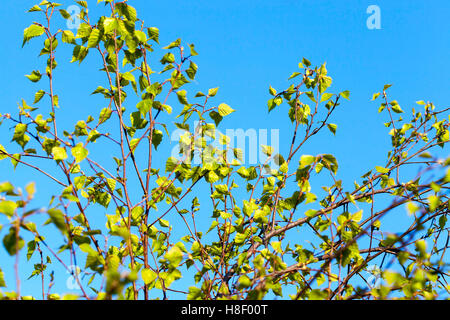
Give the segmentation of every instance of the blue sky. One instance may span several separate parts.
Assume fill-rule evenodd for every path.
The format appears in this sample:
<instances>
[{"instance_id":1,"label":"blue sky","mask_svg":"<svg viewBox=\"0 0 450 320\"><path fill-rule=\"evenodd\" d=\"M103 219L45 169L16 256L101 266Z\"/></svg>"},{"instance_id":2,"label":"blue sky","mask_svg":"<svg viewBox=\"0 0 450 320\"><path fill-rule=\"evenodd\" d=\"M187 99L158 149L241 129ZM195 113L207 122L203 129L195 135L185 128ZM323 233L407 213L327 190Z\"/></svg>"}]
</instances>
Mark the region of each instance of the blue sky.
<instances>
[{"instance_id":1,"label":"blue sky","mask_svg":"<svg viewBox=\"0 0 450 320\"><path fill-rule=\"evenodd\" d=\"M306 154L333 153L340 163L340 178L348 178L350 183L375 165L382 165L390 146L390 140L383 122L387 121L386 116L377 113L378 104L370 101L372 94L381 90L384 84L390 83L394 85L390 90L391 98L398 100L404 110L410 110L417 100L433 101L437 107L449 107L450 69L450 48L448 15L450 2L445 0L421 1L416 0L374 1L353 0L343 1L213 1L153 1L136 0L128 2L135 7L147 26L157 26L160 30L160 44L165 45L180 37L186 43L194 43L199 54L194 60L199 66L196 81L187 88L192 95L199 90L206 92L208 88L221 87L213 103L226 102L237 111L222 122L221 128L280 129L281 149L286 148L292 131L284 110L267 114L268 85L280 90L288 87L287 79L304 56L317 66L327 61L328 73L334 78L330 92L351 91L351 100L342 102L331 121L339 125L336 136L326 134L318 136L301 152ZM30 102L38 87L27 80L24 75L41 66L44 60L37 57L41 41L35 41L21 49L23 30L37 18L24 12L36 2L6 0L0 12L3 39L0 54L3 75L0 80L2 102L0 113L14 113L18 102L23 98ZM92 75L89 70L101 68L97 58L89 58L80 66L71 64L58 74L60 81L57 87L65 114L62 121L69 126L89 113L98 114L103 99L89 95L104 78L100 75ZM0 181L9 180L22 187L31 180L38 182L38 191L43 207L48 202L52 185L34 172L27 170L11 172L11 165L4 160L0 165ZM381 8L381 30L370 30L366 27L367 7L374 4ZM10 139L7 124L2 124L0 143L6 146ZM60 64L70 61L70 51L58 48L61 52ZM3 265L5 252L0 249L0 267L7 271L10 267ZM94 8L96 1L88 1L94 15L98 7ZM62 1L66 7L73 2ZM153 61L161 59L158 54Z\"/></svg>"}]
</instances>

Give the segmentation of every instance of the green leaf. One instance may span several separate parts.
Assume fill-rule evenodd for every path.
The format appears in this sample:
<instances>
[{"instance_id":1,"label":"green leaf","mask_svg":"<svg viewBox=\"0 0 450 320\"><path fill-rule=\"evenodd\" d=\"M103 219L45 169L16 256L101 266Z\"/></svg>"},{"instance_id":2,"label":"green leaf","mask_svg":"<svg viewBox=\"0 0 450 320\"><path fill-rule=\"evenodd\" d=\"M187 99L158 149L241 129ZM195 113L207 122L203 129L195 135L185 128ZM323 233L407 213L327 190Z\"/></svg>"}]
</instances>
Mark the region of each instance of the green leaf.
<instances>
[{"instance_id":1,"label":"green leaf","mask_svg":"<svg viewBox=\"0 0 450 320\"><path fill-rule=\"evenodd\" d=\"M67 230L66 221L64 215L61 210L52 208L47 211L48 214L52 223L64 234L68 233L67 232Z\"/></svg>"},{"instance_id":2,"label":"green leaf","mask_svg":"<svg viewBox=\"0 0 450 320\"><path fill-rule=\"evenodd\" d=\"M4 160L4 159L8 158L6 149L3 147L4 146L0 144L0 160Z\"/></svg>"},{"instance_id":3,"label":"green leaf","mask_svg":"<svg viewBox=\"0 0 450 320\"><path fill-rule=\"evenodd\" d=\"M99 43L101 38L100 37L100 33L101 33L99 29L95 29L90 33L88 41L87 48L96 48Z\"/></svg>"},{"instance_id":4,"label":"green leaf","mask_svg":"<svg viewBox=\"0 0 450 320\"><path fill-rule=\"evenodd\" d=\"M281 105L283 101L283 98L280 96L278 96L274 98L273 101L277 106Z\"/></svg>"},{"instance_id":5,"label":"green leaf","mask_svg":"<svg viewBox=\"0 0 450 320\"><path fill-rule=\"evenodd\" d=\"M326 154L322 155L322 160L325 166L335 174L337 173L338 167L338 163L335 157L331 154Z\"/></svg>"},{"instance_id":6,"label":"green leaf","mask_svg":"<svg viewBox=\"0 0 450 320\"><path fill-rule=\"evenodd\" d=\"M240 168L236 171L242 178L248 178L250 174L248 170L244 167L242 167Z\"/></svg>"},{"instance_id":7,"label":"green leaf","mask_svg":"<svg viewBox=\"0 0 450 320\"><path fill-rule=\"evenodd\" d=\"M175 57L173 53L169 52L165 54L160 61L161 65L162 64L172 63L175 62Z\"/></svg>"},{"instance_id":8,"label":"green leaf","mask_svg":"<svg viewBox=\"0 0 450 320\"><path fill-rule=\"evenodd\" d=\"M216 95L219 89L218 87L216 88L212 88L208 90L208 96L212 97Z\"/></svg>"},{"instance_id":9,"label":"green leaf","mask_svg":"<svg viewBox=\"0 0 450 320\"><path fill-rule=\"evenodd\" d=\"M425 255L426 253L426 248L427 244L426 244L425 240L421 239L422 240L417 240L415 243L416 251L418 251L421 255Z\"/></svg>"},{"instance_id":10,"label":"green leaf","mask_svg":"<svg viewBox=\"0 0 450 320\"><path fill-rule=\"evenodd\" d=\"M191 80L194 80L195 78L196 72L197 74L198 67L194 62L190 61L190 65L189 67L186 71L186 73Z\"/></svg>"},{"instance_id":11,"label":"green leaf","mask_svg":"<svg viewBox=\"0 0 450 320\"><path fill-rule=\"evenodd\" d=\"M206 176L206 181L210 183L214 183L219 180L219 178L217 174L213 171L209 171Z\"/></svg>"},{"instance_id":12,"label":"green leaf","mask_svg":"<svg viewBox=\"0 0 450 320\"><path fill-rule=\"evenodd\" d=\"M183 253L179 247L177 246L173 246L164 256L164 258L168 260L171 266L176 268L181 262L183 257Z\"/></svg>"},{"instance_id":13,"label":"green leaf","mask_svg":"<svg viewBox=\"0 0 450 320\"><path fill-rule=\"evenodd\" d=\"M209 114L210 118L214 121L216 126L218 126L222 120L223 118L219 113L215 111L211 111Z\"/></svg>"},{"instance_id":14,"label":"green leaf","mask_svg":"<svg viewBox=\"0 0 450 320\"><path fill-rule=\"evenodd\" d=\"M84 60L88 53L88 49L87 48L83 46L78 45L74 47L71 63L78 61L80 63Z\"/></svg>"},{"instance_id":15,"label":"green leaf","mask_svg":"<svg viewBox=\"0 0 450 320\"><path fill-rule=\"evenodd\" d=\"M322 65L321 66L319 70L319 74L326 75L327 75L326 63L325 63Z\"/></svg>"},{"instance_id":16,"label":"green leaf","mask_svg":"<svg viewBox=\"0 0 450 320\"><path fill-rule=\"evenodd\" d=\"M40 5L35 5L26 12L35 12L42 11L42 9L38 6Z\"/></svg>"},{"instance_id":17,"label":"green leaf","mask_svg":"<svg viewBox=\"0 0 450 320\"><path fill-rule=\"evenodd\" d=\"M41 73L37 70L33 71L32 72L30 75L26 75L26 76L30 81L34 82L38 82L42 77Z\"/></svg>"},{"instance_id":18,"label":"green leaf","mask_svg":"<svg viewBox=\"0 0 450 320\"><path fill-rule=\"evenodd\" d=\"M1 268L0 269L0 287L6 287L6 284L4 278L4 274Z\"/></svg>"},{"instance_id":19,"label":"green leaf","mask_svg":"<svg viewBox=\"0 0 450 320\"><path fill-rule=\"evenodd\" d=\"M316 157L311 155L302 155L300 161L300 165L301 167L305 167L313 163L314 163Z\"/></svg>"},{"instance_id":20,"label":"green leaf","mask_svg":"<svg viewBox=\"0 0 450 320\"><path fill-rule=\"evenodd\" d=\"M318 289L312 289L309 295L309 300L324 300L328 297L328 293L326 291Z\"/></svg>"},{"instance_id":21,"label":"green leaf","mask_svg":"<svg viewBox=\"0 0 450 320\"><path fill-rule=\"evenodd\" d=\"M378 93L373 94L372 101L376 100L380 95L379 91Z\"/></svg>"},{"instance_id":22,"label":"green leaf","mask_svg":"<svg viewBox=\"0 0 450 320\"><path fill-rule=\"evenodd\" d=\"M252 285L252 281L251 280L248 276L244 274L244 275L241 276L238 281L239 281L239 287L240 289L250 287Z\"/></svg>"},{"instance_id":23,"label":"green leaf","mask_svg":"<svg viewBox=\"0 0 450 320\"><path fill-rule=\"evenodd\" d=\"M184 105L188 105L189 104L187 100L186 94L187 94L186 90L178 90L180 91L176 92L179 102Z\"/></svg>"},{"instance_id":24,"label":"green leaf","mask_svg":"<svg viewBox=\"0 0 450 320\"><path fill-rule=\"evenodd\" d=\"M323 102L328 100L335 94L329 93L325 93L323 94L322 94L320 102Z\"/></svg>"},{"instance_id":25,"label":"green leaf","mask_svg":"<svg viewBox=\"0 0 450 320\"><path fill-rule=\"evenodd\" d=\"M68 30L66 30L62 32L62 41L65 43L72 44L76 44L75 36L72 31Z\"/></svg>"},{"instance_id":26,"label":"green leaf","mask_svg":"<svg viewBox=\"0 0 450 320\"><path fill-rule=\"evenodd\" d=\"M168 228L170 225L169 221L163 219L159 219L158 222L159 223L161 227Z\"/></svg>"},{"instance_id":27,"label":"green leaf","mask_svg":"<svg viewBox=\"0 0 450 320\"><path fill-rule=\"evenodd\" d=\"M137 19L137 12L135 8L125 3L116 3L116 9L120 14L120 15L124 17L128 20L132 22L135 22Z\"/></svg>"},{"instance_id":28,"label":"green leaf","mask_svg":"<svg viewBox=\"0 0 450 320\"><path fill-rule=\"evenodd\" d=\"M439 219L439 225L441 229L444 229L447 222L447 217L444 215L442 215Z\"/></svg>"},{"instance_id":29,"label":"green leaf","mask_svg":"<svg viewBox=\"0 0 450 320\"><path fill-rule=\"evenodd\" d=\"M81 24L78 28L76 38L82 38L83 40L83 41L88 38L91 33L92 29L92 28L89 24L85 23L81 23Z\"/></svg>"},{"instance_id":30,"label":"green leaf","mask_svg":"<svg viewBox=\"0 0 450 320\"><path fill-rule=\"evenodd\" d=\"M137 108L141 113L144 117L147 114L152 106L152 100L148 99L145 99L141 101L136 105Z\"/></svg>"},{"instance_id":31,"label":"green leaf","mask_svg":"<svg viewBox=\"0 0 450 320\"><path fill-rule=\"evenodd\" d=\"M13 137L13 141L15 141L23 148L28 142L30 138L25 134L27 131L27 124L20 123L16 125Z\"/></svg>"},{"instance_id":32,"label":"green leaf","mask_svg":"<svg viewBox=\"0 0 450 320\"><path fill-rule=\"evenodd\" d=\"M311 91L309 91L307 92L304 93L314 102L317 102L315 98L314 93Z\"/></svg>"},{"instance_id":33,"label":"green leaf","mask_svg":"<svg viewBox=\"0 0 450 320\"><path fill-rule=\"evenodd\" d=\"M148 123L144 116L143 118L142 115L139 111L137 111L130 114L131 123L134 129L142 129L146 127Z\"/></svg>"},{"instance_id":34,"label":"green leaf","mask_svg":"<svg viewBox=\"0 0 450 320\"><path fill-rule=\"evenodd\" d=\"M274 99L269 99L267 103L268 107L268 111L270 112L271 111L277 106L274 101Z\"/></svg>"},{"instance_id":35,"label":"green leaf","mask_svg":"<svg viewBox=\"0 0 450 320\"><path fill-rule=\"evenodd\" d=\"M136 38L137 38L140 43L146 43L147 41L147 35L143 32L139 30L136 30L135 33Z\"/></svg>"},{"instance_id":36,"label":"green leaf","mask_svg":"<svg viewBox=\"0 0 450 320\"><path fill-rule=\"evenodd\" d=\"M282 247L281 241L273 241L270 243L272 247L275 251L275 252L280 253L282 253L283 252Z\"/></svg>"},{"instance_id":37,"label":"green leaf","mask_svg":"<svg viewBox=\"0 0 450 320\"><path fill-rule=\"evenodd\" d=\"M38 91L37 91L35 95L35 99L33 103L34 104L38 103L43 97L45 95L45 91L44 90L40 90Z\"/></svg>"},{"instance_id":38,"label":"green leaf","mask_svg":"<svg viewBox=\"0 0 450 320\"><path fill-rule=\"evenodd\" d=\"M87 140L87 141L91 142L95 142L101 135L100 134L97 130L91 130L88 135Z\"/></svg>"},{"instance_id":39,"label":"green leaf","mask_svg":"<svg viewBox=\"0 0 450 320\"><path fill-rule=\"evenodd\" d=\"M164 49L170 49L180 46L181 42L181 39L178 39L174 41L167 46L165 47L162 48Z\"/></svg>"},{"instance_id":40,"label":"green leaf","mask_svg":"<svg viewBox=\"0 0 450 320\"><path fill-rule=\"evenodd\" d=\"M71 149L72 156L75 158L76 162L77 163L78 163L85 159L88 155L88 150L84 148L83 143L79 142L76 146Z\"/></svg>"},{"instance_id":41,"label":"green leaf","mask_svg":"<svg viewBox=\"0 0 450 320\"><path fill-rule=\"evenodd\" d=\"M28 198L31 199L32 199L36 191L36 184L34 182L30 182L30 183L26 185L25 189L28 195Z\"/></svg>"},{"instance_id":42,"label":"green leaf","mask_svg":"<svg viewBox=\"0 0 450 320\"><path fill-rule=\"evenodd\" d=\"M228 186L226 184L222 184L220 185L216 185L215 187L217 192L219 192L221 194L228 194L229 190L228 191Z\"/></svg>"},{"instance_id":43,"label":"green leaf","mask_svg":"<svg viewBox=\"0 0 450 320\"><path fill-rule=\"evenodd\" d=\"M7 200L0 202L0 213L2 213L8 216L8 217L12 217L14 214L18 206L16 202Z\"/></svg>"},{"instance_id":44,"label":"green leaf","mask_svg":"<svg viewBox=\"0 0 450 320\"><path fill-rule=\"evenodd\" d=\"M362 216L363 210L361 210L357 212L353 214L352 213L351 219L356 222L359 222L362 218Z\"/></svg>"},{"instance_id":45,"label":"green leaf","mask_svg":"<svg viewBox=\"0 0 450 320\"><path fill-rule=\"evenodd\" d=\"M146 285L150 284L151 283L155 280L157 279L157 274L153 271L150 269L142 269L141 274L143 280Z\"/></svg>"},{"instance_id":46,"label":"green leaf","mask_svg":"<svg viewBox=\"0 0 450 320\"><path fill-rule=\"evenodd\" d=\"M67 154L65 149L61 147L53 147L52 149L53 159L56 160L65 160L67 158Z\"/></svg>"},{"instance_id":47,"label":"green leaf","mask_svg":"<svg viewBox=\"0 0 450 320\"><path fill-rule=\"evenodd\" d=\"M202 291L201 289L193 286L189 287L189 292L187 296L187 300L194 300L201 299Z\"/></svg>"},{"instance_id":48,"label":"green leaf","mask_svg":"<svg viewBox=\"0 0 450 320\"><path fill-rule=\"evenodd\" d=\"M44 27L33 24L24 30L24 34L22 47L27 43L33 38L41 36L44 32L45 31Z\"/></svg>"},{"instance_id":49,"label":"green leaf","mask_svg":"<svg viewBox=\"0 0 450 320\"><path fill-rule=\"evenodd\" d=\"M112 112L112 110L106 107L102 109L99 116L99 124L101 124L108 120L111 116Z\"/></svg>"},{"instance_id":50,"label":"green leaf","mask_svg":"<svg viewBox=\"0 0 450 320\"><path fill-rule=\"evenodd\" d=\"M289 80L294 78L301 74L300 72L293 72L289 78L287 79Z\"/></svg>"},{"instance_id":51,"label":"green leaf","mask_svg":"<svg viewBox=\"0 0 450 320\"><path fill-rule=\"evenodd\" d=\"M116 18L106 18L105 20L104 18L103 25L105 34L107 34L113 31L118 29L118 22Z\"/></svg>"},{"instance_id":52,"label":"green leaf","mask_svg":"<svg viewBox=\"0 0 450 320\"><path fill-rule=\"evenodd\" d=\"M439 197L435 195L431 195L428 197L429 205L429 210L430 212L434 212L439 206L441 203L441 201Z\"/></svg>"},{"instance_id":53,"label":"green leaf","mask_svg":"<svg viewBox=\"0 0 450 320\"><path fill-rule=\"evenodd\" d=\"M277 92L275 89L270 86L269 87L269 92L272 96L276 96Z\"/></svg>"},{"instance_id":54,"label":"green leaf","mask_svg":"<svg viewBox=\"0 0 450 320\"><path fill-rule=\"evenodd\" d=\"M156 151L163 138L163 132L159 130L154 129L153 131L152 138L152 144L154 145L155 149Z\"/></svg>"},{"instance_id":55,"label":"green leaf","mask_svg":"<svg viewBox=\"0 0 450 320\"><path fill-rule=\"evenodd\" d=\"M336 134L337 126L336 124L327 124L328 129L334 134Z\"/></svg>"},{"instance_id":56,"label":"green leaf","mask_svg":"<svg viewBox=\"0 0 450 320\"><path fill-rule=\"evenodd\" d=\"M261 147L263 154L269 157L271 156L274 150L273 147L265 145L261 145Z\"/></svg>"},{"instance_id":57,"label":"green leaf","mask_svg":"<svg viewBox=\"0 0 450 320\"><path fill-rule=\"evenodd\" d=\"M223 103L218 106L218 110L219 114L223 117L228 115L235 111L235 110L230 107L227 104Z\"/></svg>"},{"instance_id":58,"label":"green leaf","mask_svg":"<svg viewBox=\"0 0 450 320\"><path fill-rule=\"evenodd\" d=\"M2 182L4 183L0 183L0 193L6 192L5 193L8 195L18 195L14 193L14 186L9 182Z\"/></svg>"},{"instance_id":59,"label":"green leaf","mask_svg":"<svg viewBox=\"0 0 450 320\"><path fill-rule=\"evenodd\" d=\"M312 217L316 215L317 211L318 210L312 209L310 209L306 211L305 214L306 217Z\"/></svg>"},{"instance_id":60,"label":"green leaf","mask_svg":"<svg viewBox=\"0 0 450 320\"><path fill-rule=\"evenodd\" d=\"M3 238L3 243L5 248L10 256L11 256L15 255L18 251L22 249L24 245L24 241L20 236L18 237L16 232L16 228L15 227L11 227L8 234Z\"/></svg>"},{"instance_id":61,"label":"green leaf","mask_svg":"<svg viewBox=\"0 0 450 320\"><path fill-rule=\"evenodd\" d=\"M279 171L283 173L287 173L288 171L288 166L287 162L284 162L284 163L280 165L279 170Z\"/></svg>"},{"instance_id":62,"label":"green leaf","mask_svg":"<svg viewBox=\"0 0 450 320\"><path fill-rule=\"evenodd\" d=\"M129 144L130 144L130 149L134 154L134 152L138 145L139 141L139 139L137 138L133 139L132 139Z\"/></svg>"},{"instance_id":63,"label":"green leaf","mask_svg":"<svg viewBox=\"0 0 450 320\"><path fill-rule=\"evenodd\" d=\"M173 113L172 112L172 107L168 105L164 104L161 105L161 106L163 110L164 110L169 114Z\"/></svg>"},{"instance_id":64,"label":"green leaf","mask_svg":"<svg viewBox=\"0 0 450 320\"><path fill-rule=\"evenodd\" d=\"M198 54L195 49L195 45L193 44L188 44L189 48L190 48L190 52L191 56L197 56Z\"/></svg>"},{"instance_id":65,"label":"green leaf","mask_svg":"<svg viewBox=\"0 0 450 320\"><path fill-rule=\"evenodd\" d=\"M331 86L332 82L332 78L328 76L322 76L320 80L319 88L319 92L322 93L324 92Z\"/></svg>"},{"instance_id":66,"label":"green leaf","mask_svg":"<svg viewBox=\"0 0 450 320\"><path fill-rule=\"evenodd\" d=\"M404 112L399 105L395 99L394 101L390 102L391 106L392 106L392 110L397 113L402 113Z\"/></svg>"},{"instance_id":67,"label":"green leaf","mask_svg":"<svg viewBox=\"0 0 450 320\"><path fill-rule=\"evenodd\" d=\"M79 5L86 9L87 9L88 5L87 6L87 1L83 1L79 0L81 1L76 1Z\"/></svg>"},{"instance_id":68,"label":"green leaf","mask_svg":"<svg viewBox=\"0 0 450 320\"><path fill-rule=\"evenodd\" d=\"M176 168L178 164L178 160L174 157L169 157L166 162L166 167L165 165L166 172L171 172Z\"/></svg>"},{"instance_id":69,"label":"green leaf","mask_svg":"<svg viewBox=\"0 0 450 320\"><path fill-rule=\"evenodd\" d=\"M346 90L340 93L340 95L344 98L348 100L349 100L350 95L350 91L348 90Z\"/></svg>"},{"instance_id":70,"label":"green leaf","mask_svg":"<svg viewBox=\"0 0 450 320\"><path fill-rule=\"evenodd\" d=\"M33 254L35 250L36 246L36 241L32 240L28 242L27 247L27 261L29 261Z\"/></svg>"},{"instance_id":71,"label":"green leaf","mask_svg":"<svg viewBox=\"0 0 450 320\"><path fill-rule=\"evenodd\" d=\"M60 9L59 12L64 19L70 19L71 17L71 15L66 11L68 10Z\"/></svg>"},{"instance_id":72,"label":"green leaf","mask_svg":"<svg viewBox=\"0 0 450 320\"><path fill-rule=\"evenodd\" d=\"M302 64L306 66L307 67L309 67L311 64L311 62L305 58L302 59Z\"/></svg>"},{"instance_id":73,"label":"green leaf","mask_svg":"<svg viewBox=\"0 0 450 320\"><path fill-rule=\"evenodd\" d=\"M375 168L377 172L382 173L384 174L389 173L389 169L379 166L376 166Z\"/></svg>"},{"instance_id":74,"label":"green leaf","mask_svg":"<svg viewBox=\"0 0 450 320\"><path fill-rule=\"evenodd\" d=\"M155 27L151 27L147 29L147 31L149 38L150 39L154 41L159 44L159 29Z\"/></svg>"}]
</instances>

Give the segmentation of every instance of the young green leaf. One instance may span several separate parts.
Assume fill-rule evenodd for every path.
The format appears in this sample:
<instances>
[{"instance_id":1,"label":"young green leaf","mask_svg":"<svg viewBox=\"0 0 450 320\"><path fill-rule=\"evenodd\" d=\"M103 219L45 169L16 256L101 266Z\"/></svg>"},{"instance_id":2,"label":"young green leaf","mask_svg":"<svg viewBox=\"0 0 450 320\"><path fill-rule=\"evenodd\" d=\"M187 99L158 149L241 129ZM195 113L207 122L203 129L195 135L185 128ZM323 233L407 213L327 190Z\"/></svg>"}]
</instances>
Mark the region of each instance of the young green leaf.
<instances>
[{"instance_id":1,"label":"young green leaf","mask_svg":"<svg viewBox=\"0 0 450 320\"><path fill-rule=\"evenodd\" d=\"M30 75L26 75L26 76L30 81L34 82L38 82L42 77L41 73L37 70L33 71L32 72Z\"/></svg>"},{"instance_id":2,"label":"young green leaf","mask_svg":"<svg viewBox=\"0 0 450 320\"><path fill-rule=\"evenodd\" d=\"M75 158L77 164L78 163L79 163L87 157L89 153L87 149L84 148L83 143L79 142L76 146L71 149L72 156Z\"/></svg>"},{"instance_id":3,"label":"young green leaf","mask_svg":"<svg viewBox=\"0 0 450 320\"><path fill-rule=\"evenodd\" d=\"M24 30L23 42L22 47L27 43L33 38L41 36L45 31L44 27L38 25L33 24Z\"/></svg>"},{"instance_id":4,"label":"young green leaf","mask_svg":"<svg viewBox=\"0 0 450 320\"><path fill-rule=\"evenodd\" d=\"M348 90L346 90L340 93L340 95L344 98L348 100L349 100L350 95L350 91Z\"/></svg>"},{"instance_id":5,"label":"young green leaf","mask_svg":"<svg viewBox=\"0 0 450 320\"><path fill-rule=\"evenodd\" d=\"M56 160L65 160L67 158L67 154L65 148L59 147L53 147L52 149L53 159Z\"/></svg>"},{"instance_id":6,"label":"young green leaf","mask_svg":"<svg viewBox=\"0 0 450 320\"><path fill-rule=\"evenodd\" d=\"M218 106L218 111L221 116L224 117L230 114L235 111L235 110L231 108L231 107L224 103L223 103Z\"/></svg>"}]
</instances>

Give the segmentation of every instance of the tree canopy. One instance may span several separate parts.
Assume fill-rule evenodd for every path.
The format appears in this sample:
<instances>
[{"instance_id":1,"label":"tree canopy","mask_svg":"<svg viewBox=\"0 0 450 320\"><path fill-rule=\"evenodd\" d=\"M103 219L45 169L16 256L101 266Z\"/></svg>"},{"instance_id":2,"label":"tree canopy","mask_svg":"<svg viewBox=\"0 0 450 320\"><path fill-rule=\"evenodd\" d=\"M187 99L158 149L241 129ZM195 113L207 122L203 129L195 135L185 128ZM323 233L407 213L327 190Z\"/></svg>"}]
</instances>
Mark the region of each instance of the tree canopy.
<instances>
[{"instance_id":1,"label":"tree canopy","mask_svg":"<svg viewBox=\"0 0 450 320\"><path fill-rule=\"evenodd\" d=\"M316 66L304 57L289 77L290 85L285 88L268 87L267 115L282 114L291 133L288 153L281 154L274 145L260 145L265 160L255 165L244 162L245 150L236 147L219 126L225 117L233 117L234 107L215 99L218 87L196 92L188 92L198 70L195 58L198 54L193 44L177 39L167 45L159 46L159 28L145 25L130 1L99 0L94 10L109 12L93 22L86 1L75 1L81 10L75 17L58 4L44 0L30 9L34 22L24 30L23 47L30 42L44 42L39 55L47 57L45 65L36 67L25 77L40 86L32 102L23 100L16 111L8 110L0 115L1 125L14 127L10 138L1 137L0 161L11 161L11 171L26 167L36 171L36 179L47 179L53 183L53 196L45 208L37 207L36 183L18 187L9 181L0 182L0 230L5 252L15 259L15 283L6 283L4 273L0 268L0 297L7 299L229 299L378 299L404 298L441 299L448 296L448 270L450 157L441 156L449 140L449 109L439 109L431 102L418 100L416 106L404 110L390 94L390 85L386 85L371 97L386 118L386 126L391 147L384 162L357 177L339 176L339 160L332 154L302 154L304 148L318 134L334 135L338 127L332 121L335 109L345 107L351 91L332 92L332 79L325 62ZM58 121L65 112L55 88L59 63L83 63L89 57L99 63L103 81L93 88L92 97L104 97L105 107L89 106L90 115L69 128ZM51 293L55 275L51 271L55 264L79 291ZM384 221L406 208L410 218L400 232ZM32 296L21 290L26 278L41 278L41 294ZM173 129L181 130L175 154L169 154L162 146L170 143ZM78 23L76 32L52 22L60 14L70 24ZM19 267L23 263L35 265L31 275L20 274ZM58 53L60 45L71 49L71 58ZM156 67L148 61L161 52Z\"/></svg>"}]
</instances>

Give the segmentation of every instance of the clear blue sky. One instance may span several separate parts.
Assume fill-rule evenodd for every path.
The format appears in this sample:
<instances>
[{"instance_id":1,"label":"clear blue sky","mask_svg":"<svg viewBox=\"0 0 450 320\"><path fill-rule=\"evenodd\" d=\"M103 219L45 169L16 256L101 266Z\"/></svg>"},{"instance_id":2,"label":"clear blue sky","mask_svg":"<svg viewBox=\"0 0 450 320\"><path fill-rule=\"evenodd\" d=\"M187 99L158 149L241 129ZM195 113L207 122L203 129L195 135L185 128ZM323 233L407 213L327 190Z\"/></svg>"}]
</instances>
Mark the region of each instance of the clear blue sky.
<instances>
[{"instance_id":1,"label":"clear blue sky","mask_svg":"<svg viewBox=\"0 0 450 320\"><path fill-rule=\"evenodd\" d=\"M384 0L310 1L223 1L205 0L161 1L133 0L128 3L134 5L147 26L157 26L160 30L160 44L165 45L180 37L186 42L195 44L199 55L194 61L200 66L196 80L188 89L191 94L214 87L221 87L214 102L225 102L235 109L235 113L222 122L222 128L280 129L281 144L286 146L292 130L286 121L286 112L267 113L268 86L284 90L288 85L287 79L304 56L314 64L327 63L328 72L334 79L330 92L351 91L351 101L344 101L331 121L339 125L335 138L329 134L319 136L302 153L308 154L333 153L340 163L340 177L350 183L375 165L382 165L391 144L383 123L387 118L377 113L378 104L370 102L373 93L378 91L387 83L392 83L391 94L405 110L411 110L416 100L430 100L438 107L449 107L450 69L450 25L448 18L450 2L446 0L406 0L388 1ZM35 91L40 89L23 76L42 66L43 60L37 57L41 41L36 41L21 49L23 31L36 17L24 12L39 1L6 1L1 4L0 21L2 33L0 93L2 98L0 113L15 112L17 104L24 97L30 104ZM91 113L98 114L100 106L92 105L92 101L103 103L102 99L88 96L104 78L87 73L90 68L101 68L97 59L88 59L85 66L71 66L58 76L61 81L57 87L63 107L70 111L64 116L67 123ZM9 180L22 187L31 180L38 182L38 193L43 199L41 206L48 202L52 185L32 171L18 171L12 174L10 164L3 161L0 165L0 181ZM381 30L370 30L366 27L367 7L374 4L381 8ZM5 124L0 128L0 143L7 146L11 136ZM11 270L6 264L5 251L0 249L0 268ZM70 61L69 51L61 50L60 64ZM93 13L96 1L88 1ZM66 7L73 2L62 1Z\"/></svg>"}]
</instances>

